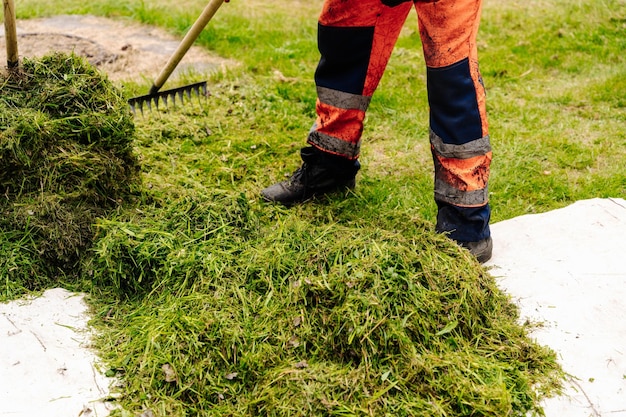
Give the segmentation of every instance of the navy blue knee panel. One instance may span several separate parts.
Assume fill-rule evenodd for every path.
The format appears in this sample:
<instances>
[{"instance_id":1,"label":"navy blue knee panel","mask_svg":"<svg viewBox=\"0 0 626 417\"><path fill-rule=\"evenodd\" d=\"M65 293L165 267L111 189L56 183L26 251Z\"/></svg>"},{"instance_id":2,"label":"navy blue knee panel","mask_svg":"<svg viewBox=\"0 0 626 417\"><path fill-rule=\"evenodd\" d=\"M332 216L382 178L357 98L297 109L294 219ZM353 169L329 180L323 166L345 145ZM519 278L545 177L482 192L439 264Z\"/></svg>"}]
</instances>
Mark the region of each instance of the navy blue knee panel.
<instances>
[{"instance_id":1,"label":"navy blue knee panel","mask_svg":"<svg viewBox=\"0 0 626 417\"><path fill-rule=\"evenodd\" d=\"M469 61L467 58L450 66L439 68L427 68L427 80L428 96L430 107L430 122L431 128L445 143L454 144L463 144L483 137L481 117L479 111L475 86L470 73Z\"/></svg>"}]
</instances>

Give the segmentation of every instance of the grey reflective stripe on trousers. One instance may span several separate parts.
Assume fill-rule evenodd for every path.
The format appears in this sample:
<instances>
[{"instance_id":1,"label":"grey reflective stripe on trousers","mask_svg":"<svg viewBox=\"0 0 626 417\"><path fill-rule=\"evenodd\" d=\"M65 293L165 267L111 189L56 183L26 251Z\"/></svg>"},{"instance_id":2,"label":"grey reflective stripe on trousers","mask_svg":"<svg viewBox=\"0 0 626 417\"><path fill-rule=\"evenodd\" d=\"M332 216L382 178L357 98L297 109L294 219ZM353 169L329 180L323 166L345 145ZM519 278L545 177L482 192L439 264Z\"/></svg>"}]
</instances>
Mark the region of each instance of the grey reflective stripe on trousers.
<instances>
[{"instance_id":1,"label":"grey reflective stripe on trousers","mask_svg":"<svg viewBox=\"0 0 626 417\"><path fill-rule=\"evenodd\" d=\"M325 151L351 159L355 159L359 154L361 140L356 144L351 143L320 132L316 131L316 124L314 124L310 132L309 131L307 142L312 145Z\"/></svg>"},{"instance_id":2,"label":"grey reflective stripe on trousers","mask_svg":"<svg viewBox=\"0 0 626 417\"><path fill-rule=\"evenodd\" d=\"M478 207L487 204L488 200L488 187L479 190L471 191L464 191L454 188L446 182L438 178L435 178L435 186L434 197L436 201L444 202L461 207Z\"/></svg>"},{"instance_id":3,"label":"grey reflective stripe on trousers","mask_svg":"<svg viewBox=\"0 0 626 417\"><path fill-rule=\"evenodd\" d=\"M491 152L490 139L489 135L483 137L460 145L444 143L442 139L431 130L430 133L430 141L436 154L444 158L467 159L474 157L481 156Z\"/></svg>"},{"instance_id":4,"label":"grey reflective stripe on trousers","mask_svg":"<svg viewBox=\"0 0 626 417\"><path fill-rule=\"evenodd\" d=\"M371 97L342 92L337 90L327 88L318 86L317 89L317 95L319 100L324 103L341 109L366 111L371 101Z\"/></svg>"}]
</instances>

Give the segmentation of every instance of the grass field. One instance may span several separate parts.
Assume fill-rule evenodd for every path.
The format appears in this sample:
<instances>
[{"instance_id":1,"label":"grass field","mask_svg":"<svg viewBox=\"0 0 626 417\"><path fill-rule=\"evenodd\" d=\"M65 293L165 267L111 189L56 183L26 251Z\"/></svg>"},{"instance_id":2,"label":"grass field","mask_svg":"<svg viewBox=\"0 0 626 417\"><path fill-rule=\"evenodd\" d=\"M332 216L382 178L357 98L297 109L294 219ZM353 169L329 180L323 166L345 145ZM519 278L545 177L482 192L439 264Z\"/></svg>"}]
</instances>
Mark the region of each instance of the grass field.
<instances>
[{"instance_id":1,"label":"grass field","mask_svg":"<svg viewBox=\"0 0 626 417\"><path fill-rule=\"evenodd\" d=\"M122 378L121 415L138 415L148 410L159 416L327 415L522 416L537 409L538 400L557 385L559 373L553 353L527 338L528 327L518 323L515 309L485 270L448 240L433 233L432 164L429 147L424 67L415 14L410 15L368 114L362 149L362 168L355 191L287 209L260 202L258 191L299 167L297 153L313 120L315 94L312 76L317 62L316 19L322 2L233 0L221 9L197 43L218 54L241 62L242 66L209 76L211 95L204 106L135 119L142 185L137 202L97 221L95 241L76 271L49 271L30 289L6 282L2 298L57 285L91 293L95 326L102 332L96 344L111 373ZM626 196L626 1L531 0L526 2L485 0L479 43L481 67L486 86L494 157L490 193L494 221L559 208L581 199ZM18 18L85 13L137 20L182 34L205 6L202 1L120 1L28 0L17 4ZM127 97L144 93L148 86L127 82L119 86ZM2 250L12 251L4 237Z\"/></svg>"}]
</instances>

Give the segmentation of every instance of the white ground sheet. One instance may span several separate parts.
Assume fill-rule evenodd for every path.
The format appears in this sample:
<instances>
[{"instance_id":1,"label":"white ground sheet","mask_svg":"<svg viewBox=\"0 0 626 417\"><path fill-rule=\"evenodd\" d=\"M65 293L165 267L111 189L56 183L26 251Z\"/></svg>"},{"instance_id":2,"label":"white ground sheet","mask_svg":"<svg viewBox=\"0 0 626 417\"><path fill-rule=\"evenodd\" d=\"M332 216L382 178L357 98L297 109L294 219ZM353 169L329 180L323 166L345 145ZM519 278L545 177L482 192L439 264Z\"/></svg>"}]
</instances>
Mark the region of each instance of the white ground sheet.
<instances>
[{"instance_id":1,"label":"white ground sheet","mask_svg":"<svg viewBox=\"0 0 626 417\"><path fill-rule=\"evenodd\" d=\"M87 308L81 294L74 294L62 289L47 290L41 297L29 300L19 300L0 305L0 417L83 417L106 416L112 408L112 402L100 401L107 398L109 387L113 381L103 376L103 370L98 367L98 359L90 348Z\"/></svg>"},{"instance_id":2,"label":"white ground sheet","mask_svg":"<svg viewBox=\"0 0 626 417\"><path fill-rule=\"evenodd\" d=\"M626 201L620 198L579 201L565 208L542 214L522 216L493 225L494 253L490 262L492 275L497 278L499 284L519 304L522 317L544 324L531 334L539 342L555 350L564 369L570 375L566 395L546 401L544 408L548 417L626 417Z\"/></svg>"}]
</instances>

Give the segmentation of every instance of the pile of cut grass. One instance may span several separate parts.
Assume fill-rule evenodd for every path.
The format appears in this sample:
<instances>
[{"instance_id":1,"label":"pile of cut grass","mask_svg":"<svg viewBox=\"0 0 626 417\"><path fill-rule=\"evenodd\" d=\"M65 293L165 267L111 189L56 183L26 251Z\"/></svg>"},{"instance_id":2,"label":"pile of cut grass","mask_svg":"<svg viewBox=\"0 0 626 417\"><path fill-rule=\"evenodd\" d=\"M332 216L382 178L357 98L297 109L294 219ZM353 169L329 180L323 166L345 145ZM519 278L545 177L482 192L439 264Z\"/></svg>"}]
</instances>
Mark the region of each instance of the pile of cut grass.
<instances>
[{"instance_id":1,"label":"pile of cut grass","mask_svg":"<svg viewBox=\"0 0 626 417\"><path fill-rule=\"evenodd\" d=\"M320 223L249 202L244 196L223 191L179 197L129 216L100 222L92 275L99 288L118 288L119 301L100 306L100 319L109 325L99 343L111 370L124 381L120 401L128 413L150 412L160 416L526 416L528 412L539 412L538 398L558 387L560 372L552 352L529 339L510 300L498 289L492 277L464 251L432 230L432 225L401 212L379 219L377 224L357 220L338 224L321 220L330 216L334 207L320 208Z\"/></svg>"},{"instance_id":2,"label":"pile of cut grass","mask_svg":"<svg viewBox=\"0 0 626 417\"><path fill-rule=\"evenodd\" d=\"M82 257L91 244L95 219L104 215L129 197L138 177L138 161L133 151L134 125L127 103L118 89L111 84L106 77L81 58L73 54L55 53L42 58L25 59L18 71L9 71L0 75L0 227L4 233L0 248L0 273L3 278L2 296L9 297L24 290L38 289L55 281L54 277L75 274Z\"/></svg>"}]
</instances>

